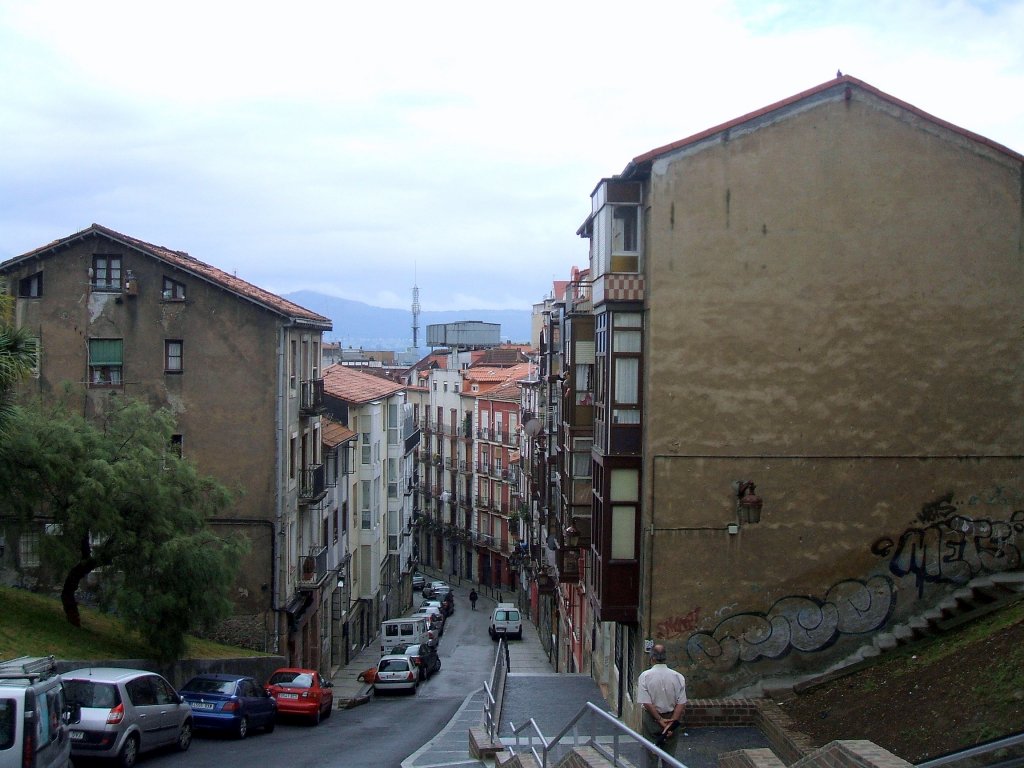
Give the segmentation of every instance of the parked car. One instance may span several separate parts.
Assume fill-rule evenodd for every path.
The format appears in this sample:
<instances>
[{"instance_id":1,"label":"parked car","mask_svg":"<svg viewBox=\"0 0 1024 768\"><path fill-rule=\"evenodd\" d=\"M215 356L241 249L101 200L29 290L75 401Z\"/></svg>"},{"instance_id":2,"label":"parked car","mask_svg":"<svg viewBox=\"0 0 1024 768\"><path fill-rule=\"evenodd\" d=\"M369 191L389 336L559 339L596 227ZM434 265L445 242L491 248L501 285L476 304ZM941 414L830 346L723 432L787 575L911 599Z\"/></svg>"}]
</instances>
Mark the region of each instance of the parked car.
<instances>
[{"instance_id":1,"label":"parked car","mask_svg":"<svg viewBox=\"0 0 1024 768\"><path fill-rule=\"evenodd\" d=\"M0 768L22 768L27 765L37 768L67 768L70 764L71 742L68 735L68 717L65 706L65 694L61 678L56 672L56 661L53 656L45 657L21 657L0 663Z\"/></svg>"},{"instance_id":2,"label":"parked car","mask_svg":"<svg viewBox=\"0 0 1024 768\"><path fill-rule=\"evenodd\" d=\"M419 607L420 609L427 608L434 608L441 612L442 616L447 618L447 613L445 610L444 605L445 604L438 600L428 599L422 601Z\"/></svg>"},{"instance_id":3,"label":"parked car","mask_svg":"<svg viewBox=\"0 0 1024 768\"><path fill-rule=\"evenodd\" d=\"M412 587L414 591L420 591L424 588L425 584L425 577L421 574L417 572L413 574L412 579Z\"/></svg>"},{"instance_id":4,"label":"parked car","mask_svg":"<svg viewBox=\"0 0 1024 768\"><path fill-rule=\"evenodd\" d=\"M430 623L429 628L436 632L438 637L443 636L444 630L444 617L439 608L428 607L418 609L411 615L414 617L425 617Z\"/></svg>"},{"instance_id":5,"label":"parked car","mask_svg":"<svg viewBox=\"0 0 1024 768\"><path fill-rule=\"evenodd\" d=\"M251 728L262 728L267 734L274 730L277 713L277 703L264 687L251 677L225 674L203 674L192 677L179 691L192 708L194 728L225 731L241 739L245 738Z\"/></svg>"},{"instance_id":6,"label":"parked car","mask_svg":"<svg viewBox=\"0 0 1024 768\"><path fill-rule=\"evenodd\" d=\"M435 580L424 586L422 592L424 597L434 598L436 592L446 588L450 590L450 587L444 582Z\"/></svg>"},{"instance_id":7,"label":"parked car","mask_svg":"<svg viewBox=\"0 0 1024 768\"><path fill-rule=\"evenodd\" d=\"M420 680L420 673L413 660L404 654L391 654L381 657L378 662L376 675L373 684L374 692L379 693L400 690L404 690L412 694L416 693Z\"/></svg>"},{"instance_id":8,"label":"parked car","mask_svg":"<svg viewBox=\"0 0 1024 768\"><path fill-rule=\"evenodd\" d=\"M284 715L294 715L309 718L315 726L323 719L329 717L333 708L333 682L326 680L315 670L302 668L280 668L271 675L266 686L267 691L276 701L278 713Z\"/></svg>"},{"instance_id":9,"label":"parked car","mask_svg":"<svg viewBox=\"0 0 1024 768\"><path fill-rule=\"evenodd\" d=\"M514 603L499 603L492 612L489 624L489 635L494 640L504 636L522 640L522 619L519 611Z\"/></svg>"},{"instance_id":10,"label":"parked car","mask_svg":"<svg viewBox=\"0 0 1024 768\"><path fill-rule=\"evenodd\" d=\"M419 671L420 681L425 681L433 674L440 671L441 662L436 650L428 644L412 644L399 646L394 649L395 654L403 654L412 659Z\"/></svg>"},{"instance_id":11,"label":"parked car","mask_svg":"<svg viewBox=\"0 0 1024 768\"><path fill-rule=\"evenodd\" d=\"M180 751L188 751L192 740L193 713L189 705L167 680L152 672L136 669L94 667L74 670L62 675L68 704L72 709L70 729L72 759L100 757L116 759L121 768L132 768L140 754L169 745Z\"/></svg>"}]
</instances>

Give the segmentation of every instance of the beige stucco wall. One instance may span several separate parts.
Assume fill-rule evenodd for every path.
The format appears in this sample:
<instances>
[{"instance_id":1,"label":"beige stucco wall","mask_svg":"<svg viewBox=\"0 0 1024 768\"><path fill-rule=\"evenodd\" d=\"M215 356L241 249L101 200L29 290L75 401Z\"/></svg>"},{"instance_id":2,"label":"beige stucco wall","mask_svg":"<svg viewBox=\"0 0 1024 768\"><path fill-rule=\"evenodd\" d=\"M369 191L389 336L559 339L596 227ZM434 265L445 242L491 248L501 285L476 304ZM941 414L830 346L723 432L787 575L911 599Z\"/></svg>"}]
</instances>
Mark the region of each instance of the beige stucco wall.
<instances>
[{"instance_id":1,"label":"beige stucco wall","mask_svg":"<svg viewBox=\"0 0 1024 768\"><path fill-rule=\"evenodd\" d=\"M1021 162L857 91L850 102L839 98L654 162L646 200L647 373L646 377L643 635L668 641L673 661L690 673L697 694L721 693L766 675L822 666L872 632L911 612L967 573L1019 563L1022 525L1001 560L974 553L922 585L919 573L902 574L900 536L950 537L941 524L955 514L999 522L1024 508L1024 342ZM730 536L724 526L736 520L733 481L754 480L765 503L761 522ZM775 632L762 648L779 658L771 663L729 659L728 636ZM812 612L825 605L820 633L802 640L792 622L801 606ZM824 630L837 615L847 615L850 632ZM992 536L968 537L968 550L992 546Z\"/></svg>"}]
</instances>

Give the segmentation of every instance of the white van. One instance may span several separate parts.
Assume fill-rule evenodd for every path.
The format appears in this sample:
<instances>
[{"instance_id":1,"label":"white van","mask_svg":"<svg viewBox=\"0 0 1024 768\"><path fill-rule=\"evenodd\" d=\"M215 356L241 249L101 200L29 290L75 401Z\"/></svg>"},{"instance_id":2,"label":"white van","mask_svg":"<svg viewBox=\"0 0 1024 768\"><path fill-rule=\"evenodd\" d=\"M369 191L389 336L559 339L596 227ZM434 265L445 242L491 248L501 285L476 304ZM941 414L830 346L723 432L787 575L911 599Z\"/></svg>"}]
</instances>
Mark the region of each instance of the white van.
<instances>
[{"instance_id":1,"label":"white van","mask_svg":"<svg viewBox=\"0 0 1024 768\"><path fill-rule=\"evenodd\" d=\"M518 607L512 603L499 603L492 612L489 625L489 634L494 641L503 636L522 640L522 618Z\"/></svg>"},{"instance_id":2,"label":"white van","mask_svg":"<svg viewBox=\"0 0 1024 768\"><path fill-rule=\"evenodd\" d=\"M7 661L0 661L0 768L22 768L25 764L37 768L69 768L71 745L62 679L56 672L55 658L51 657L21 657Z\"/></svg>"},{"instance_id":3,"label":"white van","mask_svg":"<svg viewBox=\"0 0 1024 768\"><path fill-rule=\"evenodd\" d=\"M405 618L387 620L381 623L381 655L390 654L395 646L401 644L412 644L429 643L429 639L427 622L424 617L409 617Z\"/></svg>"}]
</instances>

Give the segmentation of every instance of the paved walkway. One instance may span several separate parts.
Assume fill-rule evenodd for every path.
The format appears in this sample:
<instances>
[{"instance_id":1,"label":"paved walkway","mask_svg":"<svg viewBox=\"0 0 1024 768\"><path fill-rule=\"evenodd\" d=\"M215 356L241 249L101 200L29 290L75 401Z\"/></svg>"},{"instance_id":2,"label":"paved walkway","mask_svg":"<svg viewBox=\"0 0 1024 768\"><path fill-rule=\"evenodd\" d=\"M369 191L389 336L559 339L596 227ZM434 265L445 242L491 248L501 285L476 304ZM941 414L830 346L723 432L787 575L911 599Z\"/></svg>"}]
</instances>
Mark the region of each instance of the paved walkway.
<instances>
[{"instance_id":1,"label":"paved walkway","mask_svg":"<svg viewBox=\"0 0 1024 768\"><path fill-rule=\"evenodd\" d=\"M523 640L509 642L509 671L498 735L507 745L516 742L511 731L532 719L547 740L559 734L588 701L608 712L607 706L595 681L587 675L555 673L541 644L537 629L524 614ZM469 693L454 716L436 736L403 761L402 768L491 768L495 762L473 759L469 752L468 733L470 728L482 725L484 700L483 678L489 671L481 677L481 687ZM676 757L690 768L717 768L719 754L739 749L768 747L767 739L755 728L700 728L685 732L678 746ZM379 643L376 638L370 645L360 651L347 666L340 668L333 677L335 699L339 707L359 706L372 698L372 687L357 679L360 673L376 664L379 657ZM587 719L581 737L590 732L601 734L607 732ZM455 585L456 599L464 605L470 588ZM482 594L478 610L491 611L494 600Z\"/></svg>"}]
</instances>

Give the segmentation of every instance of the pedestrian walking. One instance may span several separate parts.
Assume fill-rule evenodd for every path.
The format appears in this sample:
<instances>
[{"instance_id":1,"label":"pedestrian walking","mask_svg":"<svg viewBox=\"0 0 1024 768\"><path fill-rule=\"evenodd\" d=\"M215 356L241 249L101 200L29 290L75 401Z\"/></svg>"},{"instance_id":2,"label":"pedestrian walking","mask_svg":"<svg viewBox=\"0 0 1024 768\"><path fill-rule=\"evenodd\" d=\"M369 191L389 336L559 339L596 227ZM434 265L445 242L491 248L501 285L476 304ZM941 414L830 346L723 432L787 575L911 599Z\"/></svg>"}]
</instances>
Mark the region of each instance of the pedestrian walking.
<instances>
[{"instance_id":1,"label":"pedestrian walking","mask_svg":"<svg viewBox=\"0 0 1024 768\"><path fill-rule=\"evenodd\" d=\"M640 674L638 681L637 701L642 707L642 723L644 736L664 751L674 757L687 701L684 676L667 666L664 644L654 644L650 654L652 667ZM642 768L654 768L660 764L660 759L645 749L641 761Z\"/></svg>"},{"instance_id":2,"label":"pedestrian walking","mask_svg":"<svg viewBox=\"0 0 1024 768\"><path fill-rule=\"evenodd\" d=\"M477 593L476 593L475 589L471 589L469 596L469 600L471 604L472 610L475 610L478 597Z\"/></svg>"}]
</instances>

